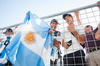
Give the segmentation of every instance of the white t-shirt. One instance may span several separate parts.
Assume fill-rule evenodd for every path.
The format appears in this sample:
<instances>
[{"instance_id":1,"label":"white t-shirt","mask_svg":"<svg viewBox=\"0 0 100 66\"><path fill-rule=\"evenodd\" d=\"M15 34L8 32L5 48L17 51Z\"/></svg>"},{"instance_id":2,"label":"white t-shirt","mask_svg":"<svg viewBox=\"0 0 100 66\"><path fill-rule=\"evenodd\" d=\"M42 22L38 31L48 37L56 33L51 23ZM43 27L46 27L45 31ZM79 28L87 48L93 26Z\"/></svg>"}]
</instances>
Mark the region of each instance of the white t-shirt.
<instances>
[{"instance_id":1,"label":"white t-shirt","mask_svg":"<svg viewBox=\"0 0 100 66\"><path fill-rule=\"evenodd\" d=\"M62 40L63 38L65 42L67 42L71 40L72 42L72 44L68 49L64 48L64 55L67 54L69 54L79 50L82 50L83 48L77 40L71 33L67 28L65 28L62 33ZM79 26L74 26L76 31L77 31L79 35L81 34L85 34L84 29L82 25L77 25Z\"/></svg>"}]
</instances>

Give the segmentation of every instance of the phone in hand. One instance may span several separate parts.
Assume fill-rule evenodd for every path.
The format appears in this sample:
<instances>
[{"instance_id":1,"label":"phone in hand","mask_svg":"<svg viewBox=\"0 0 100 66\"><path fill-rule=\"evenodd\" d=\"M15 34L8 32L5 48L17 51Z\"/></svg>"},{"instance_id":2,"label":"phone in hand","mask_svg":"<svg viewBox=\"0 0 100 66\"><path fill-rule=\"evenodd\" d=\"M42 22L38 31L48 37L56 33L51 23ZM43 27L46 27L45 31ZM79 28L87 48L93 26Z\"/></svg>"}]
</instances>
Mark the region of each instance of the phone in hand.
<instances>
[{"instance_id":1,"label":"phone in hand","mask_svg":"<svg viewBox=\"0 0 100 66\"><path fill-rule=\"evenodd\" d=\"M71 46L72 45L72 40L70 40L68 43L70 43L66 45ZM69 44L71 44L69 45Z\"/></svg>"}]
</instances>

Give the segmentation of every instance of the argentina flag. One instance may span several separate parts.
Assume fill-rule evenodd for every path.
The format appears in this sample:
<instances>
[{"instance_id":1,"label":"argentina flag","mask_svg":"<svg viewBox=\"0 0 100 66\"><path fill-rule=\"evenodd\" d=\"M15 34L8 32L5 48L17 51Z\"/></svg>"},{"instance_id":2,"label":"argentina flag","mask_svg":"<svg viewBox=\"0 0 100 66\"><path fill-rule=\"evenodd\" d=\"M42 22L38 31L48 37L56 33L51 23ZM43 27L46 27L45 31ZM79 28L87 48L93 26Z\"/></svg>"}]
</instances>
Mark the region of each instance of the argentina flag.
<instances>
[{"instance_id":1,"label":"argentina flag","mask_svg":"<svg viewBox=\"0 0 100 66\"><path fill-rule=\"evenodd\" d=\"M4 48L5 48L4 42L5 44L5 39L1 42L0 43L0 66L6 64L7 62L7 56Z\"/></svg>"},{"instance_id":2,"label":"argentina flag","mask_svg":"<svg viewBox=\"0 0 100 66\"><path fill-rule=\"evenodd\" d=\"M7 45L6 50L8 58L13 65L16 66L46 66L50 64L50 56L51 50L50 45L52 45L51 36L48 32L50 30L50 26L44 21L42 20L34 14L33 14L29 11L25 18L23 23L22 23L16 28L14 32L15 32L15 34L12 40L8 46Z\"/></svg>"}]
</instances>

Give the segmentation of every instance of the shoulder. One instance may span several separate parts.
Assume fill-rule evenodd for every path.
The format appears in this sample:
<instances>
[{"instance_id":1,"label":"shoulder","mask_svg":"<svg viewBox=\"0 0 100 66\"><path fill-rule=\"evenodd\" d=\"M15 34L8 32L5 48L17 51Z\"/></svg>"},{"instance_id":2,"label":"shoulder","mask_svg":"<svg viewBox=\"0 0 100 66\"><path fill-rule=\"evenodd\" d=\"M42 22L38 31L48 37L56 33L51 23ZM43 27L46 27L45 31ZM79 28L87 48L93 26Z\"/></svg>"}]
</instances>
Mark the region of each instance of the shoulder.
<instances>
[{"instance_id":1,"label":"shoulder","mask_svg":"<svg viewBox=\"0 0 100 66\"><path fill-rule=\"evenodd\" d=\"M97 32L98 28L97 26L93 31L95 34Z\"/></svg>"}]
</instances>

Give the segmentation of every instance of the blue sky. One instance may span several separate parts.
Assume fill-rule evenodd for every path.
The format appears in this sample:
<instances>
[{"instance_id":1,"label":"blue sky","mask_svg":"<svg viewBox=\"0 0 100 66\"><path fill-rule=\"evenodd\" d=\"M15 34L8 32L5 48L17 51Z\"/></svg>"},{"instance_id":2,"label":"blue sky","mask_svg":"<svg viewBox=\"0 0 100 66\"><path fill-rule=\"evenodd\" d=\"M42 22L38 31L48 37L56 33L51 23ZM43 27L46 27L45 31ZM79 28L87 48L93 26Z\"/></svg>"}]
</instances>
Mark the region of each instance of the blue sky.
<instances>
[{"instance_id":1,"label":"blue sky","mask_svg":"<svg viewBox=\"0 0 100 66\"><path fill-rule=\"evenodd\" d=\"M92 4L96 3L96 2L100 0L0 0L0 28L1 28L17 24L23 22L23 20L26 14L26 12L30 10L31 12L36 14L37 16L42 17L53 14L58 13L72 9L78 8L81 7Z\"/></svg>"}]
</instances>

